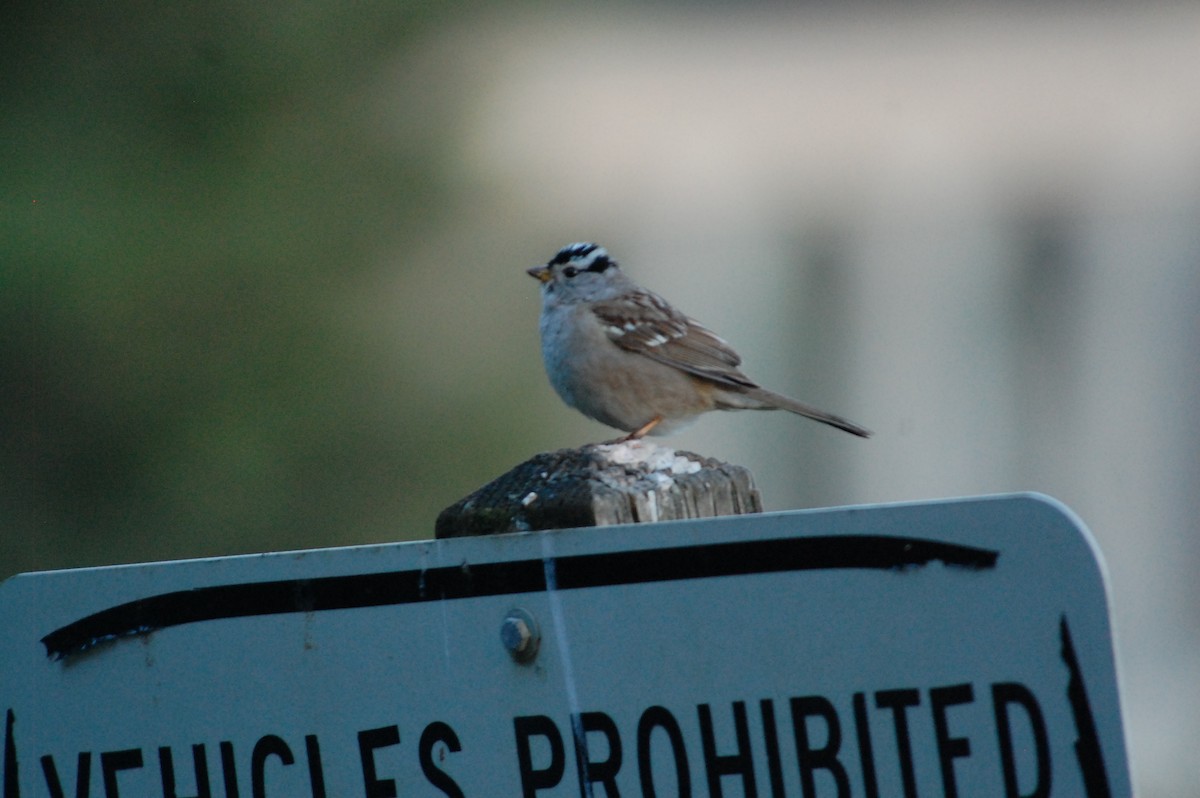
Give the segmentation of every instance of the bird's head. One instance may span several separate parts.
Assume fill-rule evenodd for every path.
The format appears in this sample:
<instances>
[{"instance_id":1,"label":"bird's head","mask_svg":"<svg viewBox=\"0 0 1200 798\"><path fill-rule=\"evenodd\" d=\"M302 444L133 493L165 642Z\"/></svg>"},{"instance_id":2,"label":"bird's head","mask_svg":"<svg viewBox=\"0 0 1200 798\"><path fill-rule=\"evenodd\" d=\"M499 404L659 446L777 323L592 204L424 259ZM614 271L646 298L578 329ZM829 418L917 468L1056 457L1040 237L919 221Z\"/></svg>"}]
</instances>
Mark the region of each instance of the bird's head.
<instances>
[{"instance_id":1,"label":"bird's head","mask_svg":"<svg viewBox=\"0 0 1200 798\"><path fill-rule=\"evenodd\" d=\"M609 298L624 289L624 279L616 261L612 260L604 248L593 243L574 243L563 248L545 264L528 269L527 273L540 282L544 293L558 295L560 299L573 299L593 301Z\"/></svg>"}]
</instances>

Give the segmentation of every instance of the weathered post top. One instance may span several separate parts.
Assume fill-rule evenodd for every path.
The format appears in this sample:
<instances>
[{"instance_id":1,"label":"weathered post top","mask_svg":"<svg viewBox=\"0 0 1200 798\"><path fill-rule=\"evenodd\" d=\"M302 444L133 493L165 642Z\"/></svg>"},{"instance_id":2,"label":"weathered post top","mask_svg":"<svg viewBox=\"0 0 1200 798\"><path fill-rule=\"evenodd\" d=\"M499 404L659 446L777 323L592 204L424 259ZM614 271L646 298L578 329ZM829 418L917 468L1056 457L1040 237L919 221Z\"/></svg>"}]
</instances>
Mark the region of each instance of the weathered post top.
<instances>
[{"instance_id":1,"label":"weathered post top","mask_svg":"<svg viewBox=\"0 0 1200 798\"><path fill-rule=\"evenodd\" d=\"M641 440L591 445L539 454L442 511L434 526L437 538L734 515L762 512L761 498L748 469L684 451L677 451Z\"/></svg>"}]
</instances>

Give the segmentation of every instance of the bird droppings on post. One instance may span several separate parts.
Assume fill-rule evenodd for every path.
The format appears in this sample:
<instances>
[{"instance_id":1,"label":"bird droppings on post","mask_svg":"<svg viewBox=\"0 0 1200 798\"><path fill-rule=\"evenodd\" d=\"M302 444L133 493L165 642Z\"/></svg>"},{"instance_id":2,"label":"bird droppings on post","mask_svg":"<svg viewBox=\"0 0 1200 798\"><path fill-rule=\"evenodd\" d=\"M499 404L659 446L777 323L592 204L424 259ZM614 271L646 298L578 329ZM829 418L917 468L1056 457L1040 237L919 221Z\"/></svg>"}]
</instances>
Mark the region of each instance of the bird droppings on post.
<instances>
[{"instance_id":1,"label":"bird droppings on post","mask_svg":"<svg viewBox=\"0 0 1200 798\"><path fill-rule=\"evenodd\" d=\"M694 454L678 452L640 440L629 440L596 445L597 450L602 452L612 464L644 464L650 469L649 474L669 481L668 472L672 475L697 473L703 467Z\"/></svg>"},{"instance_id":2,"label":"bird droppings on post","mask_svg":"<svg viewBox=\"0 0 1200 798\"><path fill-rule=\"evenodd\" d=\"M762 500L748 469L689 452L673 450L641 439L540 453L441 512L434 531L439 538L733 515L762 512Z\"/></svg>"}]
</instances>

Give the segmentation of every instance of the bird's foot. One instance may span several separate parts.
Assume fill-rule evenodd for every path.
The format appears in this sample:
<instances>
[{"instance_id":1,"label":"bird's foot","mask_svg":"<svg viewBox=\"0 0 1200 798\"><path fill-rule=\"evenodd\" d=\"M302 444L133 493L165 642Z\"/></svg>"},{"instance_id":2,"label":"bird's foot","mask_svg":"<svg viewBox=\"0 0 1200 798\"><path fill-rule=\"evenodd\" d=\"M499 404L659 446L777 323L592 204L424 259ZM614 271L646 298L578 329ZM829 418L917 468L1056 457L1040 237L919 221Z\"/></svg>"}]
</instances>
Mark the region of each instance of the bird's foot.
<instances>
[{"instance_id":1,"label":"bird's foot","mask_svg":"<svg viewBox=\"0 0 1200 798\"><path fill-rule=\"evenodd\" d=\"M662 415L656 415L648 422L642 426L626 435L615 439L604 442L604 445L609 445L623 443L640 440L648 434L663 421Z\"/></svg>"}]
</instances>

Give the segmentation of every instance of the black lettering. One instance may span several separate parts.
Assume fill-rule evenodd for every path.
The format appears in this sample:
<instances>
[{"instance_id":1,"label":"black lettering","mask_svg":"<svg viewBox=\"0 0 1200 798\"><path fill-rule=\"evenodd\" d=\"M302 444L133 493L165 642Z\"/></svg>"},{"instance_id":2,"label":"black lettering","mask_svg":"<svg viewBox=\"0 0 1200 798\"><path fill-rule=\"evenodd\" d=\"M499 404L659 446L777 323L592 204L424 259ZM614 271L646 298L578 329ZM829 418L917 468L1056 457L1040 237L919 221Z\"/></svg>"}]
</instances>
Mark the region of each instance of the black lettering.
<instances>
[{"instance_id":1,"label":"black lettering","mask_svg":"<svg viewBox=\"0 0 1200 798\"><path fill-rule=\"evenodd\" d=\"M289 766L294 763L294 756L284 740L275 735L266 735L258 740L253 749L251 759L251 786L253 798L266 798L265 787L265 764L268 757L273 756L279 758L284 765Z\"/></svg>"},{"instance_id":2,"label":"black lettering","mask_svg":"<svg viewBox=\"0 0 1200 798\"><path fill-rule=\"evenodd\" d=\"M970 743L966 737L950 737L946 712L947 707L973 702L973 687L969 683L930 689L930 699L939 759L946 798L957 798L958 793L954 771L953 758L966 757L970 755Z\"/></svg>"},{"instance_id":3,"label":"black lettering","mask_svg":"<svg viewBox=\"0 0 1200 798\"><path fill-rule=\"evenodd\" d=\"M853 695L852 700L859 754L863 778L865 798L879 798L878 785L865 698L865 694L860 692Z\"/></svg>"},{"instance_id":4,"label":"black lettering","mask_svg":"<svg viewBox=\"0 0 1200 798\"><path fill-rule=\"evenodd\" d=\"M397 788L394 779L379 779L374 758L374 751L379 748L399 745L401 737L397 725L361 731L357 734L363 778L365 798L397 798Z\"/></svg>"},{"instance_id":5,"label":"black lettering","mask_svg":"<svg viewBox=\"0 0 1200 798\"><path fill-rule=\"evenodd\" d=\"M785 798L782 768L777 729L772 699L765 699L760 701L760 707L767 761L767 766L771 789L772 798Z\"/></svg>"},{"instance_id":6,"label":"black lettering","mask_svg":"<svg viewBox=\"0 0 1200 798\"><path fill-rule=\"evenodd\" d=\"M88 798L90 789L90 774L91 752L80 752L77 759L76 784L75 794L77 798ZM64 790L61 785L55 764L51 755L44 755L40 760L47 785L51 798L65 798Z\"/></svg>"},{"instance_id":7,"label":"black lettering","mask_svg":"<svg viewBox=\"0 0 1200 798\"><path fill-rule=\"evenodd\" d=\"M737 746L736 754L717 755L711 708L708 704L700 704L697 709L709 791L709 795L718 798L724 794L721 785L721 776L741 776L744 795L748 798L756 798L757 792L746 711L744 702L736 701L732 705Z\"/></svg>"},{"instance_id":8,"label":"black lettering","mask_svg":"<svg viewBox=\"0 0 1200 798\"><path fill-rule=\"evenodd\" d=\"M616 783L616 776L622 764L622 745L616 724L610 716L602 712L585 712L580 714L577 720L579 733L576 737L576 756L580 766L580 773L583 780L581 791L583 798L591 798L595 793L588 785L599 784L603 786L606 798L619 798L619 790ZM597 761L592 759L592 748L587 739L587 734L598 733L604 736L608 753L605 759Z\"/></svg>"},{"instance_id":9,"label":"black lettering","mask_svg":"<svg viewBox=\"0 0 1200 798\"><path fill-rule=\"evenodd\" d=\"M639 720L637 732L637 751L640 780L643 798L656 798L657 794L653 780L653 775L650 743L653 729L662 728L666 733L672 749L676 773L677 791L679 798L690 798L691 794L690 773L682 733L676 720L667 709L661 706L653 706L646 710Z\"/></svg>"},{"instance_id":10,"label":"black lettering","mask_svg":"<svg viewBox=\"0 0 1200 798\"><path fill-rule=\"evenodd\" d=\"M561 734L553 720L543 714L534 716L523 716L514 718L514 727L523 798L535 798L537 790L556 786L561 780L565 771L565 752ZM550 762L546 767L534 770L529 739L535 735L546 738L550 748Z\"/></svg>"},{"instance_id":11,"label":"black lettering","mask_svg":"<svg viewBox=\"0 0 1200 798\"><path fill-rule=\"evenodd\" d=\"M465 798L464 794L455 781L435 764L433 756L435 745L440 742L451 752L461 752L461 744L456 734L448 724L439 721L429 724L423 731L419 741L419 760L423 775L431 785L439 789L449 798Z\"/></svg>"},{"instance_id":12,"label":"black lettering","mask_svg":"<svg viewBox=\"0 0 1200 798\"><path fill-rule=\"evenodd\" d=\"M233 747L230 741L220 741L219 748L221 756L223 779L225 791L225 798L239 798L239 793Z\"/></svg>"},{"instance_id":13,"label":"black lettering","mask_svg":"<svg viewBox=\"0 0 1200 798\"><path fill-rule=\"evenodd\" d=\"M904 794L904 798L917 798L916 785L911 742L907 720L907 708L920 705L920 695L916 689L898 689L875 692L876 708L892 710L896 745Z\"/></svg>"},{"instance_id":14,"label":"black lettering","mask_svg":"<svg viewBox=\"0 0 1200 798\"><path fill-rule=\"evenodd\" d=\"M837 757L841 742L840 726L835 708L828 699L815 695L806 697L793 697L790 701L794 734L803 795L809 798L816 795L814 772L818 770L827 770L835 781L839 798L848 798L850 791L848 776L844 767ZM808 717L820 717L825 723L827 730L825 746L814 748L810 743L807 725Z\"/></svg>"},{"instance_id":15,"label":"black lettering","mask_svg":"<svg viewBox=\"0 0 1200 798\"><path fill-rule=\"evenodd\" d=\"M1032 692L1026 686L1016 683L997 683L992 686L992 694L1006 798L1049 798L1051 791L1051 761L1047 730L1041 710ZM1008 707L1014 703L1024 709L1029 722L1035 750L1037 780L1031 792L1020 793L1015 747L1013 741Z\"/></svg>"},{"instance_id":16,"label":"black lettering","mask_svg":"<svg viewBox=\"0 0 1200 798\"><path fill-rule=\"evenodd\" d=\"M192 745L193 765L197 794L195 798L211 798L211 793L205 748L203 744ZM164 798L180 798L177 793L174 766L170 747L160 747L158 751Z\"/></svg>"},{"instance_id":17,"label":"black lettering","mask_svg":"<svg viewBox=\"0 0 1200 798\"><path fill-rule=\"evenodd\" d=\"M5 798L18 798L19 790L18 758L14 733L15 715L12 709L8 708L6 712L6 722L2 768L3 772L3 784L0 788Z\"/></svg>"},{"instance_id":18,"label":"black lettering","mask_svg":"<svg viewBox=\"0 0 1200 798\"><path fill-rule=\"evenodd\" d=\"M323 770L318 739L316 735L310 734L305 737L306 755L308 763L312 793L313 798L326 798L326 794Z\"/></svg>"},{"instance_id":19,"label":"black lettering","mask_svg":"<svg viewBox=\"0 0 1200 798\"><path fill-rule=\"evenodd\" d=\"M122 770L137 769L143 767L143 757L140 749L127 749L122 751L103 752L100 757L106 798L119 798L119 787L117 779L117 773Z\"/></svg>"}]
</instances>

